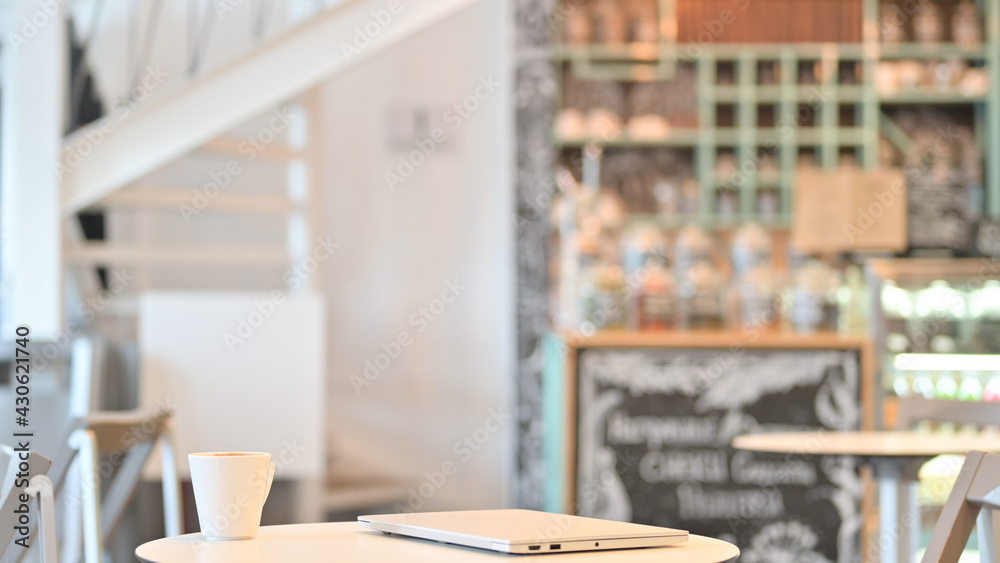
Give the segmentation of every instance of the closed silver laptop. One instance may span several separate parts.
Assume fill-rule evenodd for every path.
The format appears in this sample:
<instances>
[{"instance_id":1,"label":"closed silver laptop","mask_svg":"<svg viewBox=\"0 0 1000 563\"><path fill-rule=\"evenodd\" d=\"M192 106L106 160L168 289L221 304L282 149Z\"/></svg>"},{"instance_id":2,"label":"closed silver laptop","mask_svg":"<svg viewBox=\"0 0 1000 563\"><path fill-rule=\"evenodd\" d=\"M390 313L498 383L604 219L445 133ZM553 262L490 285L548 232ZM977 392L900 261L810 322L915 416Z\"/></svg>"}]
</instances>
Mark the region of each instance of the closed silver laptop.
<instances>
[{"instance_id":1,"label":"closed silver laptop","mask_svg":"<svg viewBox=\"0 0 1000 563\"><path fill-rule=\"evenodd\" d=\"M395 534L514 554L532 554L666 546L687 542L688 531L628 523L518 509L499 510L461 511L359 516L358 521L360 526L390 534Z\"/></svg>"}]
</instances>

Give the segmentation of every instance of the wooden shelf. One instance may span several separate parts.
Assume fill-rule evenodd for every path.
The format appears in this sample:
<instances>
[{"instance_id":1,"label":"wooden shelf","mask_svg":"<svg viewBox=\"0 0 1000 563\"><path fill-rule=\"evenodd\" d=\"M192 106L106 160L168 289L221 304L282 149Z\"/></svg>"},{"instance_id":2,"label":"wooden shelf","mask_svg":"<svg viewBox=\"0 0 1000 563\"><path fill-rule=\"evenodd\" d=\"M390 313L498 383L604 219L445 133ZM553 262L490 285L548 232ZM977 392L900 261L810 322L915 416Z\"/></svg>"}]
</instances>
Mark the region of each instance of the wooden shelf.
<instances>
[{"instance_id":1,"label":"wooden shelf","mask_svg":"<svg viewBox=\"0 0 1000 563\"><path fill-rule=\"evenodd\" d=\"M897 259L885 260L879 259L868 261L867 269L882 280L891 280L901 285L918 284L925 284L931 281L939 280L966 282L971 279L997 279L1000 275L1000 268L990 263L989 258L973 258L957 259L950 258L946 259Z\"/></svg>"},{"instance_id":2,"label":"wooden shelf","mask_svg":"<svg viewBox=\"0 0 1000 563\"><path fill-rule=\"evenodd\" d=\"M844 150L853 152L861 168L874 169L879 162L880 136L885 135L904 151L910 140L884 113L896 105L975 106L974 134L983 147L996 147L1000 136L1000 28L993 24L1000 15L1000 0L983 1L984 42L971 47L949 42L884 44L878 41L879 10L877 0L863 0L861 16L862 41L845 43L819 42L770 43L671 42L672 34L655 43L555 45L552 50L553 61L584 80L609 80L627 84L638 81L669 80L676 65L688 66L693 74L694 103L683 123L699 125L675 128L661 138L632 138L624 124L620 135L613 139L555 138L556 147L572 150L594 142L609 148L682 148L692 152L693 176L704 190L698 206L698 224L709 224L718 220L713 191L728 184L718 181L716 168L719 151L738 150L740 155L755 148L776 147L781 174L776 184L781 193L780 211L785 215L791 213L798 159L794 156L801 150L814 151L818 167L835 169ZM882 61L908 60L917 62L961 59L983 69L989 80L988 91L969 95L955 88L944 91L926 88L879 95L876 64ZM985 159L986 217L1000 219L1000 159ZM815 84L801 84L804 65L820 63ZM755 208L750 198L741 198L739 220L753 219ZM760 84L760 63L773 64L776 70L772 83ZM661 4L660 21L678 22L675 4ZM718 127L721 106L732 106L733 122L731 127ZM762 128L760 115L761 106L772 106L774 125ZM841 107L853 106L852 126L840 126ZM751 177L745 187L751 191L763 185L760 177ZM842 62L852 74L840 85ZM720 75L719 68L731 69L731 80Z\"/></svg>"},{"instance_id":3,"label":"wooden shelf","mask_svg":"<svg viewBox=\"0 0 1000 563\"><path fill-rule=\"evenodd\" d=\"M635 43L616 45L593 44L585 45L557 45L553 47L553 57L557 60L583 59L646 62L655 61L665 57L687 60L695 60L700 56L708 55L721 60L734 60L748 50L754 51L759 59L778 60L784 53L793 52L800 58L810 58L819 60L831 44L836 49L838 57L842 60L861 60L865 58L863 45L859 43L846 43L834 44L813 42L811 43L715 43L711 44L681 43L672 44L668 43L651 44L647 43Z\"/></svg>"},{"instance_id":4,"label":"wooden shelf","mask_svg":"<svg viewBox=\"0 0 1000 563\"><path fill-rule=\"evenodd\" d=\"M757 222L765 229L772 231L790 231L791 222L790 217L784 215L777 219L768 221L763 221L758 218L746 218L738 217L736 221L728 222L716 219L702 218L698 216L684 216L673 219L668 219L658 215L642 214L630 214L629 221L637 223L650 223L658 225L663 228L673 230L682 228L689 225L697 225L705 229L721 233L725 233L736 230L743 220L749 221L753 220Z\"/></svg>"},{"instance_id":5,"label":"wooden shelf","mask_svg":"<svg viewBox=\"0 0 1000 563\"><path fill-rule=\"evenodd\" d=\"M707 133L707 129L680 128L672 129L667 137L659 138L634 138L625 133L613 139L602 139L591 137L569 138L554 136L556 146L564 148L581 148L590 143L597 143L604 147L615 148L697 147ZM801 146L818 146L824 143L824 132L818 127L801 126L793 128L796 143ZM722 127L711 129L715 145L722 147L735 147L742 144L739 127ZM837 145L846 147L863 145L865 132L863 127L838 127L836 131ZM754 128L754 143L760 146L779 146L786 133L781 128Z\"/></svg>"},{"instance_id":6,"label":"wooden shelf","mask_svg":"<svg viewBox=\"0 0 1000 563\"><path fill-rule=\"evenodd\" d=\"M979 46L970 48L951 43L934 43L930 44L914 43L884 44L879 45L879 56L883 59L952 59L981 60L986 58L985 47Z\"/></svg>"},{"instance_id":7,"label":"wooden shelf","mask_svg":"<svg viewBox=\"0 0 1000 563\"><path fill-rule=\"evenodd\" d=\"M701 134L701 129L678 128L671 130L668 137L655 139L633 138L626 134L613 139L601 139L594 137L566 138L555 137L555 144L560 147L569 148L583 147L589 143L595 142L607 147L631 148L678 147L692 147L698 144Z\"/></svg>"},{"instance_id":8,"label":"wooden shelf","mask_svg":"<svg viewBox=\"0 0 1000 563\"><path fill-rule=\"evenodd\" d=\"M694 60L693 53L710 55L717 59L736 59L746 50L753 50L759 59L776 60L785 52L794 51L799 59L822 59L825 49L834 48L839 59L859 61L866 58L864 43L842 43L836 44L812 42L808 43L726 43L704 44L633 43L617 45L591 44L587 45L556 45L553 49L553 56L558 60L581 58L596 60L610 60L644 62L656 61L664 57ZM912 43L886 44L878 44L876 58L887 60L915 59L922 60L949 59L986 60L987 54L985 46L969 48L952 43L938 43L930 44Z\"/></svg>"},{"instance_id":9,"label":"wooden shelf","mask_svg":"<svg viewBox=\"0 0 1000 563\"><path fill-rule=\"evenodd\" d=\"M830 85L812 84L799 84L793 87L794 93L793 101L804 103L811 103L821 99L825 89L831 89L836 92L836 97L839 103L857 103L862 101L864 97L864 88L858 84L834 84ZM784 93L782 87L778 85L769 84L755 86L754 95L758 104L775 104L784 100ZM718 85L715 90L715 97L716 101L727 103L736 103L740 101L739 88L734 85Z\"/></svg>"},{"instance_id":10,"label":"wooden shelf","mask_svg":"<svg viewBox=\"0 0 1000 563\"><path fill-rule=\"evenodd\" d=\"M883 104L952 104L983 103L987 101L987 94L966 95L955 91L937 91L930 89L923 89L915 91L903 92L890 95L880 96L879 101Z\"/></svg>"},{"instance_id":11,"label":"wooden shelf","mask_svg":"<svg viewBox=\"0 0 1000 563\"><path fill-rule=\"evenodd\" d=\"M682 331L678 330L660 331L602 331L589 336L584 336L577 333L562 333L562 339L567 345L574 348L612 347L633 348L745 348L791 349L832 348L862 348L869 345L868 337L857 335L843 335L832 332L821 332L805 335L780 331L762 331L758 333L736 329L713 331Z\"/></svg>"}]
</instances>

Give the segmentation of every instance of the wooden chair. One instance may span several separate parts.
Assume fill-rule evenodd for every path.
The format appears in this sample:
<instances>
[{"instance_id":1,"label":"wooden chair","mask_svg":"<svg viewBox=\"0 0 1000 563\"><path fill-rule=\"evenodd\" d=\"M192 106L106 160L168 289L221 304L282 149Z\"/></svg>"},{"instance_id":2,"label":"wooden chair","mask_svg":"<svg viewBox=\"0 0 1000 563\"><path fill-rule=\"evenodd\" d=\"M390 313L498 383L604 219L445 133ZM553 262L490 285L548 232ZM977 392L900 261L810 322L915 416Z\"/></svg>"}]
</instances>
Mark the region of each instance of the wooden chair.
<instances>
[{"instance_id":1,"label":"wooden chair","mask_svg":"<svg viewBox=\"0 0 1000 563\"><path fill-rule=\"evenodd\" d=\"M958 561L967 543L973 527L978 527L980 560L1000 563L1000 557L995 540L998 531L991 512L1000 508L1000 455L974 451L968 453L953 489L934 528L928 547L921 563L953 563Z\"/></svg>"},{"instance_id":2,"label":"wooden chair","mask_svg":"<svg viewBox=\"0 0 1000 563\"><path fill-rule=\"evenodd\" d=\"M900 430L910 430L920 422L951 423L958 425L972 424L977 426L1000 425L1000 403L931 399L920 396L908 396L899 398L895 429ZM894 483L888 480L879 483L879 510L895 511L899 515L911 515L903 518L910 523L897 531L897 543L908 546L910 554L916 552L919 543L921 522L917 497L917 485L918 473L923 461L918 461L911 466L906 468L903 477Z\"/></svg>"},{"instance_id":3,"label":"wooden chair","mask_svg":"<svg viewBox=\"0 0 1000 563\"><path fill-rule=\"evenodd\" d=\"M143 469L157 441L161 444L163 468L162 480L166 536L180 535L182 528L182 514L179 485L170 424L172 412L158 409L143 411L113 411L97 412L75 419L72 424L66 444L52 471L56 492L70 506L79 502L83 524L83 556L86 563L99 563L106 544L120 523L141 479ZM79 475L77 491L61 491L73 461L78 460ZM108 460L121 461L106 493L102 495L102 479L110 476ZM76 552L77 546L64 546L64 551ZM105 456L105 463L99 463L101 454Z\"/></svg>"},{"instance_id":4,"label":"wooden chair","mask_svg":"<svg viewBox=\"0 0 1000 563\"><path fill-rule=\"evenodd\" d=\"M53 486L46 474L52 464L50 459L33 451L29 451L27 461L29 469L26 474L20 470L20 452L16 452L10 446L2 445L0 449L0 467L4 468L2 491L3 499L0 508L0 561L17 561L24 553L24 547L14 544L19 534L15 528L21 524L15 511L23 504L18 491L22 488L24 493L28 495L30 507L31 500L37 500L36 518L29 520L27 534L29 538L34 534L34 525L39 524L37 536L40 540L41 560L45 563L57 563L57 554L55 528L55 507L53 497ZM14 486L23 478L27 478L28 486L19 488Z\"/></svg>"}]
</instances>

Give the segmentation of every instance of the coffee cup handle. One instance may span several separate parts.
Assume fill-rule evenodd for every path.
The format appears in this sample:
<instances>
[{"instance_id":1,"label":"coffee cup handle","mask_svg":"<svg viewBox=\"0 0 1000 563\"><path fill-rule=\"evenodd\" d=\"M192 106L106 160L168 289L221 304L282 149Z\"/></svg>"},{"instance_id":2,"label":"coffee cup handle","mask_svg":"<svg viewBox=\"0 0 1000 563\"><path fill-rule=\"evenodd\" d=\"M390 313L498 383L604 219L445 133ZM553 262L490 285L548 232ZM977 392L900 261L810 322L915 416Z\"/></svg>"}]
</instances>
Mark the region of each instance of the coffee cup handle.
<instances>
[{"instance_id":1,"label":"coffee cup handle","mask_svg":"<svg viewBox=\"0 0 1000 563\"><path fill-rule=\"evenodd\" d=\"M265 490L262 502L266 502L270 492L273 481L275 471L276 467L274 463L270 463L269 472L268 476Z\"/></svg>"}]
</instances>

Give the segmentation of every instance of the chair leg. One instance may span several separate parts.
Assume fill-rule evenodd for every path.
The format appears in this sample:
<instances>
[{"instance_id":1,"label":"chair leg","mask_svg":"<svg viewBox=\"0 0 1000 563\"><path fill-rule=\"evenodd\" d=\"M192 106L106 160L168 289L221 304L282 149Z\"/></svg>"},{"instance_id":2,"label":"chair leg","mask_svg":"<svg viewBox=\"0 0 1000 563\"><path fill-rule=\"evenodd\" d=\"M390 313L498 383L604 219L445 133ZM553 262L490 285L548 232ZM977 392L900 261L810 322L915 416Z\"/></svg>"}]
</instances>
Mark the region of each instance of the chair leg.
<instances>
[{"instance_id":1,"label":"chair leg","mask_svg":"<svg viewBox=\"0 0 1000 563\"><path fill-rule=\"evenodd\" d=\"M35 496L38 500L40 519L38 533L38 537L41 544L41 563L57 563L58 557L55 523L55 507L52 483L46 475L36 475L31 478L29 487L24 490L27 494Z\"/></svg>"},{"instance_id":2,"label":"chair leg","mask_svg":"<svg viewBox=\"0 0 1000 563\"><path fill-rule=\"evenodd\" d=\"M162 487L164 514L165 532L166 537L176 536L183 533L181 496L180 492L172 430L170 423L167 423L161 435L163 469L162 474Z\"/></svg>"},{"instance_id":3,"label":"chair leg","mask_svg":"<svg viewBox=\"0 0 1000 563\"><path fill-rule=\"evenodd\" d=\"M988 507L984 507L980 512L977 521L977 535L979 548L980 560L982 562L1000 563L1000 555L995 539L1000 531L1000 520L994 519L992 510Z\"/></svg>"},{"instance_id":4,"label":"chair leg","mask_svg":"<svg viewBox=\"0 0 1000 563\"><path fill-rule=\"evenodd\" d=\"M83 555L82 550L83 541L82 528L82 503L79 497L79 493L82 489L80 479L79 459L75 458L67 469L65 475L62 488L64 492L62 496L64 500L59 508L62 519L62 524L60 532L61 540L61 548L60 555L62 563L79 563Z\"/></svg>"},{"instance_id":5,"label":"chair leg","mask_svg":"<svg viewBox=\"0 0 1000 563\"><path fill-rule=\"evenodd\" d=\"M79 466L81 502L83 515L84 547L84 559L86 563L100 563L103 551L101 532L100 515L101 482L98 468L96 435L92 431L81 429L73 432L70 437L70 443L79 453L78 460Z\"/></svg>"}]
</instances>

